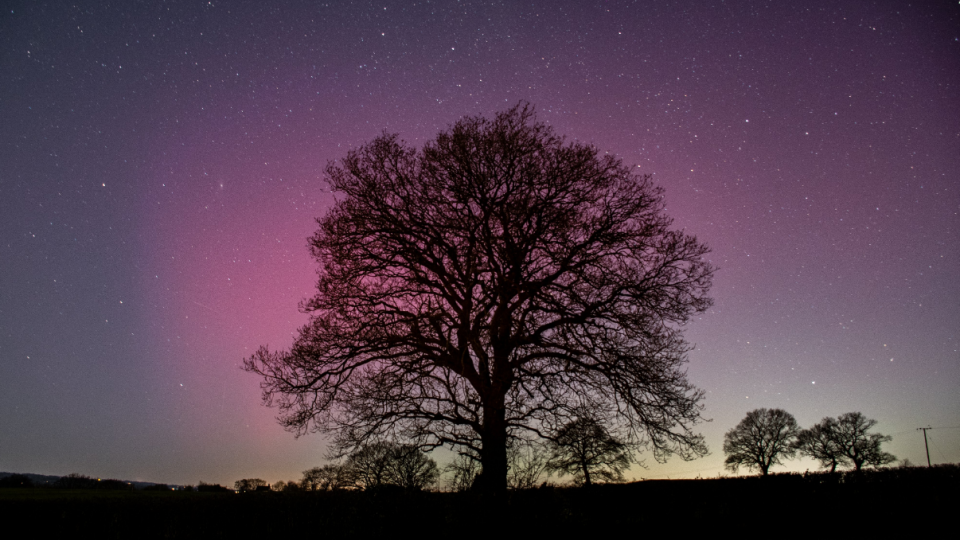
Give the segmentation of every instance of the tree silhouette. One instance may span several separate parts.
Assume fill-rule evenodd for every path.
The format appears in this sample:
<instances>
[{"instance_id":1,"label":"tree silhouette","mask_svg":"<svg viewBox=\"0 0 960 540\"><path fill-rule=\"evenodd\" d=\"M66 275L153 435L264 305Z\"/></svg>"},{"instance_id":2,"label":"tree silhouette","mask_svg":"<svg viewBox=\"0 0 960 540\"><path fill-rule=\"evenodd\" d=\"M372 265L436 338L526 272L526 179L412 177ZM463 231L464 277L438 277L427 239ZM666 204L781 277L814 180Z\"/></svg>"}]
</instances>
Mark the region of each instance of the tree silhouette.
<instances>
[{"instance_id":1,"label":"tree silhouette","mask_svg":"<svg viewBox=\"0 0 960 540\"><path fill-rule=\"evenodd\" d=\"M882 443L892 440L890 436L866 433L876 425L876 420L868 419L860 412L851 412L839 416L832 431L832 436L842 455L858 471L865 466L879 467L896 461L896 457L881 450Z\"/></svg>"},{"instance_id":2,"label":"tree silhouette","mask_svg":"<svg viewBox=\"0 0 960 540\"><path fill-rule=\"evenodd\" d=\"M829 467L832 473L839 466L852 466L858 471L865 466L879 467L896 461L896 457L881 450L882 443L892 440L889 436L867 433L877 422L858 412L842 414L838 419L828 417L812 427L800 432L797 442L797 447L801 454L817 459L823 467Z\"/></svg>"},{"instance_id":3,"label":"tree silhouette","mask_svg":"<svg viewBox=\"0 0 960 540\"><path fill-rule=\"evenodd\" d=\"M391 475L390 466L394 445L380 442L365 445L355 450L349 457L344 466L350 473L355 482L365 489L376 488L390 483L389 479Z\"/></svg>"},{"instance_id":4,"label":"tree silhouette","mask_svg":"<svg viewBox=\"0 0 960 540\"><path fill-rule=\"evenodd\" d=\"M507 479L507 487L511 490L522 490L534 488L540 485L540 478L545 474L551 474L547 469L549 457L545 444L540 441L530 441L518 439L511 439L507 451L508 470ZM452 473L452 478L447 482L450 490L459 492L474 489L480 484L482 470L479 457L469 453L464 453L459 455L444 468L444 472Z\"/></svg>"},{"instance_id":5,"label":"tree silhouette","mask_svg":"<svg viewBox=\"0 0 960 540\"><path fill-rule=\"evenodd\" d=\"M793 457L797 453L796 440L800 430L796 421L792 415L780 409L769 409L761 408L747 413L746 417L734 428L727 432L724 437L723 449L727 456L725 461L726 467L735 472L742 466L752 469L759 469L763 476L767 475L770 467L775 464L782 464L781 459Z\"/></svg>"},{"instance_id":6,"label":"tree silhouette","mask_svg":"<svg viewBox=\"0 0 960 540\"><path fill-rule=\"evenodd\" d=\"M549 474L548 468L549 456L543 445L527 442L513 441L508 450L508 469L507 484L509 489L516 490L530 489L540 485L540 478L545 473Z\"/></svg>"},{"instance_id":7,"label":"tree silhouette","mask_svg":"<svg viewBox=\"0 0 960 540\"><path fill-rule=\"evenodd\" d=\"M332 491L355 487L355 481L352 473L346 465L338 464L329 464L319 467L315 467L303 472L303 476L299 486L306 491Z\"/></svg>"},{"instance_id":8,"label":"tree silhouette","mask_svg":"<svg viewBox=\"0 0 960 540\"><path fill-rule=\"evenodd\" d=\"M85 475L75 473L71 473L56 480L53 485L55 488L66 489L96 489L97 485L97 480Z\"/></svg>"},{"instance_id":9,"label":"tree silhouette","mask_svg":"<svg viewBox=\"0 0 960 540\"><path fill-rule=\"evenodd\" d=\"M600 422L589 416L583 416L562 427L550 443L552 455L547 466L549 470L563 475L572 473L576 484L591 486L595 478L610 482L623 482L623 471L629 468L631 460L629 447L609 435Z\"/></svg>"},{"instance_id":10,"label":"tree silhouette","mask_svg":"<svg viewBox=\"0 0 960 540\"><path fill-rule=\"evenodd\" d=\"M392 452L392 458L389 463L390 474L389 479L390 483L408 490L421 490L434 485L439 477L440 471L435 461L427 456L417 447L413 445L395 445Z\"/></svg>"},{"instance_id":11,"label":"tree silhouette","mask_svg":"<svg viewBox=\"0 0 960 540\"><path fill-rule=\"evenodd\" d=\"M508 441L518 437L540 437L571 421L584 406L611 420L609 428L625 439L647 447L661 460L674 453L688 459L707 452L701 436L690 430L700 419L702 392L690 385L682 368L688 348L679 327L712 303L706 295L714 268L702 259L708 249L693 237L670 228L661 189L617 159L580 143L567 143L535 118L531 107L522 103L492 119L465 117L418 151L387 133L325 169L331 185L340 195L309 244L320 266L317 295L301 306L312 317L288 352L262 348L245 361L245 369L261 375L264 403L279 407L281 424L300 435L308 430L333 431L343 456L372 440L402 440L424 448L443 446L480 456L486 490L500 493L506 489Z\"/></svg>"},{"instance_id":12,"label":"tree silhouette","mask_svg":"<svg viewBox=\"0 0 960 540\"><path fill-rule=\"evenodd\" d=\"M829 467L831 472L835 472L838 466L846 463L846 458L843 454L836 438L836 431L837 427L835 419L827 417L817 424L808 429L802 430L797 436L796 447L801 454L818 460L823 468Z\"/></svg>"},{"instance_id":13,"label":"tree silhouette","mask_svg":"<svg viewBox=\"0 0 960 540\"><path fill-rule=\"evenodd\" d=\"M457 492L462 492L470 490L474 485L481 472L480 463L478 459L467 454L460 454L455 457L453 461L446 466L444 470L452 475L448 485L451 490Z\"/></svg>"},{"instance_id":14,"label":"tree silhouette","mask_svg":"<svg viewBox=\"0 0 960 540\"><path fill-rule=\"evenodd\" d=\"M413 490L420 490L435 483L439 475L439 469L434 461L428 457L415 445L403 445L385 442L379 442L362 446L350 455L344 466L353 481L365 489L373 489L385 486L395 486Z\"/></svg>"}]
</instances>

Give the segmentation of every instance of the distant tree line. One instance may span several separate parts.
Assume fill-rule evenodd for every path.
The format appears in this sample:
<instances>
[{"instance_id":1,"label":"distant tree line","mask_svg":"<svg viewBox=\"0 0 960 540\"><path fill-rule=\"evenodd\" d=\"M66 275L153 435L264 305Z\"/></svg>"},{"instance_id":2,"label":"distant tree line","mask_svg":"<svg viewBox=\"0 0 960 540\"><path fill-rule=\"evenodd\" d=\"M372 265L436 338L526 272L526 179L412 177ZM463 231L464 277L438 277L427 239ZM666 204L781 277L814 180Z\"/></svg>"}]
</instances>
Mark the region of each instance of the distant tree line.
<instances>
[{"instance_id":1,"label":"distant tree line","mask_svg":"<svg viewBox=\"0 0 960 540\"><path fill-rule=\"evenodd\" d=\"M101 479L75 473L61 477L50 483L35 483L29 476L22 474L14 474L0 478L0 488L27 488L42 487L60 489L115 490L131 490L136 489L132 483L116 479Z\"/></svg>"},{"instance_id":2,"label":"distant tree line","mask_svg":"<svg viewBox=\"0 0 960 540\"><path fill-rule=\"evenodd\" d=\"M868 467L877 468L896 461L896 457L882 450L882 444L891 440L890 436L870 432L877 422L858 412L850 412L835 418L828 417L808 429L801 429L792 415L781 409L763 409L749 411L745 418L724 436L725 466L736 472L741 466L767 476L771 467L798 456L811 457L832 474L842 467L858 471ZM280 481L272 485L257 477L235 481L233 489L200 481L196 487L184 485L183 491L215 492L375 490L385 488L419 491L438 487L442 471L450 474L448 488L454 491L474 490L484 477L480 456L463 451L443 470L416 445L377 442L361 446L338 461L306 470L299 481ZM538 486L544 477L571 475L574 485L589 486L598 482L623 482L623 473L634 462L632 447L616 438L586 409L579 416L562 426L545 442L515 440L508 448L507 486L512 489L530 489ZM66 489L134 490L132 483L114 479L99 479L74 473L57 479L50 487ZM34 488L34 483L27 475L15 474L0 478L0 488ZM164 484L154 484L143 489L162 491L176 489Z\"/></svg>"},{"instance_id":3,"label":"distant tree line","mask_svg":"<svg viewBox=\"0 0 960 540\"><path fill-rule=\"evenodd\" d=\"M0 488L30 488L34 487L34 482L27 476L20 474L13 474L0 479Z\"/></svg>"},{"instance_id":4,"label":"distant tree line","mask_svg":"<svg viewBox=\"0 0 960 540\"><path fill-rule=\"evenodd\" d=\"M767 476L771 466L782 464L783 460L801 456L816 459L822 467L834 473L840 467L852 467L856 472L866 467L880 467L896 461L896 456L881 450L882 443L892 440L890 436L868 432L877 424L876 420L869 419L859 412L852 412L841 415L837 418L827 417L808 429L801 429L792 415L781 409L762 409L751 410L738 425L725 434L723 448L726 455L725 466L735 472L742 466L748 469L759 470L763 476Z\"/></svg>"},{"instance_id":5,"label":"distant tree line","mask_svg":"<svg viewBox=\"0 0 960 540\"><path fill-rule=\"evenodd\" d=\"M360 447L340 460L304 471L301 480L279 481L272 485L260 478L247 478L235 481L232 489L218 484L201 481L195 486L172 486L165 484L153 484L141 488L150 491L193 491L207 493L274 491L283 492L310 491L363 490L390 488L417 491L439 487L442 473L448 474L447 490L464 491L475 489L483 478L480 455L463 452L443 470L417 446L387 442L377 442ZM534 488L545 485L544 480L553 474L572 477L574 486L624 481L623 473L633 461L632 448L611 435L599 421L586 411L581 411L581 415L560 428L551 439L539 442L516 440L508 448L508 487L513 490ZM75 473L60 478L47 486L59 489L87 489L132 490L136 487L131 483L114 479L98 479ZM12 475L0 479L0 487L34 487L34 482L26 475Z\"/></svg>"}]
</instances>

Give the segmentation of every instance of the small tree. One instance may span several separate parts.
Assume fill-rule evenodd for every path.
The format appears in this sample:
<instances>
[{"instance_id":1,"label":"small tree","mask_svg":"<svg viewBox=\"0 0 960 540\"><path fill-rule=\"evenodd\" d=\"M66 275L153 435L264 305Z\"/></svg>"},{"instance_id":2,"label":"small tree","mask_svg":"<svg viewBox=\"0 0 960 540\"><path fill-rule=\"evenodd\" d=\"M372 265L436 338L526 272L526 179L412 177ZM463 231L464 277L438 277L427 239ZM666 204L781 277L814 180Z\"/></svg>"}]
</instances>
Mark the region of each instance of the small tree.
<instances>
[{"instance_id":1,"label":"small tree","mask_svg":"<svg viewBox=\"0 0 960 540\"><path fill-rule=\"evenodd\" d=\"M794 417L781 409L769 409L761 408L747 413L746 417L734 428L725 434L723 448L727 456L725 461L726 467L735 472L742 466L751 469L759 469L763 476L767 475L770 467L775 464L782 464L781 459L793 457L797 453L796 441L800 430Z\"/></svg>"},{"instance_id":2,"label":"small tree","mask_svg":"<svg viewBox=\"0 0 960 540\"><path fill-rule=\"evenodd\" d=\"M468 454L460 454L449 464L445 468L445 472L453 473L449 485L451 491L461 492L470 490L473 486L481 472L480 460Z\"/></svg>"},{"instance_id":3,"label":"small tree","mask_svg":"<svg viewBox=\"0 0 960 540\"><path fill-rule=\"evenodd\" d=\"M299 483L295 480L286 481L280 480L272 485L272 491L279 492L295 492L302 491Z\"/></svg>"},{"instance_id":4,"label":"small tree","mask_svg":"<svg viewBox=\"0 0 960 540\"><path fill-rule=\"evenodd\" d=\"M351 472L356 482L365 489L375 488L389 483L390 473L389 462L392 457L392 444L380 442L363 446L354 452L350 454L345 465Z\"/></svg>"},{"instance_id":5,"label":"small tree","mask_svg":"<svg viewBox=\"0 0 960 540\"><path fill-rule=\"evenodd\" d=\"M865 466L879 467L896 461L896 457L881 450L882 443L892 440L890 436L866 433L876 425L876 420L868 419L860 412L851 412L842 415L836 420L836 428L832 431L834 440L844 458L854 465L855 470L859 471Z\"/></svg>"},{"instance_id":6,"label":"small tree","mask_svg":"<svg viewBox=\"0 0 960 540\"><path fill-rule=\"evenodd\" d=\"M355 482L353 473L347 466L340 464L329 464L319 467L315 467L303 472L303 477L300 484L300 488L306 491L331 491L349 488L354 486Z\"/></svg>"},{"instance_id":7,"label":"small tree","mask_svg":"<svg viewBox=\"0 0 960 540\"><path fill-rule=\"evenodd\" d=\"M825 468L829 467L831 472L835 472L838 466L845 465L848 461L842 452L836 437L837 421L833 418L827 417L817 424L808 429L802 430L797 437L796 447L800 454L810 457L819 461L821 466Z\"/></svg>"},{"instance_id":8,"label":"small tree","mask_svg":"<svg viewBox=\"0 0 960 540\"><path fill-rule=\"evenodd\" d=\"M433 485L437 482L440 472L436 462L428 457L414 445L396 445L393 449L391 458L388 463L389 478L388 482L409 490L421 490Z\"/></svg>"},{"instance_id":9,"label":"small tree","mask_svg":"<svg viewBox=\"0 0 960 540\"><path fill-rule=\"evenodd\" d=\"M321 490L322 480L324 477L323 467L313 467L313 468L303 471L303 475L299 484L304 491L317 491Z\"/></svg>"},{"instance_id":10,"label":"small tree","mask_svg":"<svg viewBox=\"0 0 960 540\"><path fill-rule=\"evenodd\" d=\"M282 492L298 492L303 491L302 487L301 487L300 483L295 480L291 480L286 482L282 487Z\"/></svg>"},{"instance_id":11,"label":"small tree","mask_svg":"<svg viewBox=\"0 0 960 540\"><path fill-rule=\"evenodd\" d=\"M363 446L349 456L345 465L356 482L365 489L375 488L389 485L418 490L435 483L439 475L439 470L435 462L413 445L402 445L386 442L380 442Z\"/></svg>"},{"instance_id":12,"label":"small tree","mask_svg":"<svg viewBox=\"0 0 960 540\"><path fill-rule=\"evenodd\" d=\"M508 473L507 480L509 488L514 490L535 488L539 483L540 478L544 473L551 474L548 470L549 456L542 444L514 442L508 449Z\"/></svg>"},{"instance_id":13,"label":"small tree","mask_svg":"<svg viewBox=\"0 0 960 540\"><path fill-rule=\"evenodd\" d=\"M629 468L631 461L631 453L628 446L611 436L599 421L590 416L582 416L562 427L550 441L551 457L547 467L548 471L557 473L561 476L568 474L573 475L575 484L590 486L596 478L610 483L623 481L623 471Z\"/></svg>"}]
</instances>

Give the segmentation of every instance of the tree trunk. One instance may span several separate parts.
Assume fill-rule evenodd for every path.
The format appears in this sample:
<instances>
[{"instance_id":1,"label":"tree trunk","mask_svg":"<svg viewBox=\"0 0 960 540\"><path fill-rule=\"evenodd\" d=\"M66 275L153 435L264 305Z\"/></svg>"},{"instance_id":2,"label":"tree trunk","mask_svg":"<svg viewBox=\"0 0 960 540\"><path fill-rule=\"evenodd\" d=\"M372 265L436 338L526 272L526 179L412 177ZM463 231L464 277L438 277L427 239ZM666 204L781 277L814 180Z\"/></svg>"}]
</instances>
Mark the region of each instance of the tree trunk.
<instances>
[{"instance_id":1,"label":"tree trunk","mask_svg":"<svg viewBox=\"0 0 960 540\"><path fill-rule=\"evenodd\" d=\"M506 492L507 486L507 467L505 407L504 397L491 399L492 403L484 404L484 410L481 457L482 470L480 487L482 491L492 494L502 494Z\"/></svg>"}]
</instances>

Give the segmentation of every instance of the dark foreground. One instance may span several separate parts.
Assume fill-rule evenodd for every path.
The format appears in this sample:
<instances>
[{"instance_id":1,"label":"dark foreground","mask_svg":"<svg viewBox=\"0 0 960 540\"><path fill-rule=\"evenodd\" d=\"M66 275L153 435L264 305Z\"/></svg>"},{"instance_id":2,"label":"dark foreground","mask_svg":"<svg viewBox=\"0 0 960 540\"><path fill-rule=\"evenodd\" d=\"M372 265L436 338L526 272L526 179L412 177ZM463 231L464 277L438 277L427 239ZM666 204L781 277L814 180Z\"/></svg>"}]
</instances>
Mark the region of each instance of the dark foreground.
<instances>
[{"instance_id":1,"label":"dark foreground","mask_svg":"<svg viewBox=\"0 0 960 540\"><path fill-rule=\"evenodd\" d=\"M183 538L274 537L293 534L324 538L356 537L407 532L420 536L451 538L489 536L497 538L549 534L661 534L682 535L727 531L760 535L805 532L822 533L887 531L896 526L906 526L915 532L945 524L960 502L960 467L953 465L932 468L893 469L861 475L780 475L764 478L647 481L629 484L596 486L591 489L559 488L514 492L498 502L470 493L406 493L397 491L312 493L222 493L126 491L122 492L42 489L0 489L0 517L6 530L30 530L42 536L93 533L99 538Z\"/></svg>"}]
</instances>

